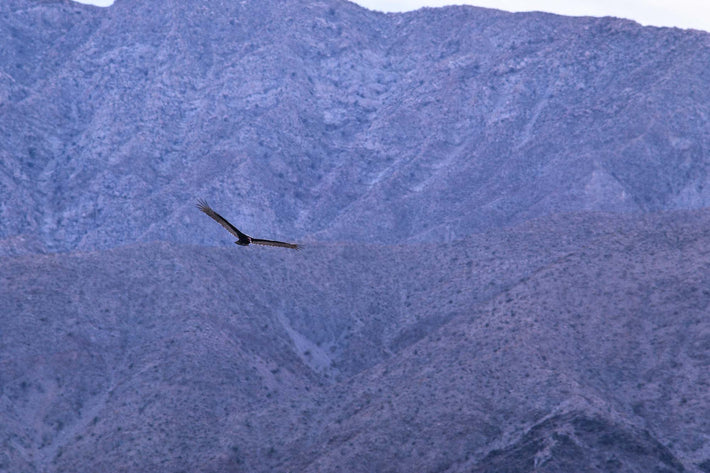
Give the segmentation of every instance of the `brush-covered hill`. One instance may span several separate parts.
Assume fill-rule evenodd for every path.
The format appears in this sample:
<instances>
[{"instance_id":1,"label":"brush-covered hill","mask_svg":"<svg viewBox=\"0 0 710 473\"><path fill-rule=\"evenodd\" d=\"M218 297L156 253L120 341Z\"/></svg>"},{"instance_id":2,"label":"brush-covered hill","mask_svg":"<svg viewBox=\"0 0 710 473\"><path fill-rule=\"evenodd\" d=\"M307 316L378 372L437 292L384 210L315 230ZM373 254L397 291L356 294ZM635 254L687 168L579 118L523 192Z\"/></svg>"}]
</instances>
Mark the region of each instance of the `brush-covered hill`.
<instances>
[{"instance_id":1,"label":"brush-covered hill","mask_svg":"<svg viewBox=\"0 0 710 473\"><path fill-rule=\"evenodd\" d=\"M157 239L188 244L214 241L195 220L194 198L205 197L249 230L303 238L316 234L318 240L442 241L548 214L586 210L641 212L710 206L708 166L710 99L710 34L698 31L643 27L627 20L564 17L544 14L513 14L471 7L425 9L406 14L380 14L343 1L270 0L158 2L119 0L110 8L94 8L67 1L10 0L0 4L0 193L0 239L12 239L16 251L91 249Z\"/></svg>"},{"instance_id":2,"label":"brush-covered hill","mask_svg":"<svg viewBox=\"0 0 710 473\"><path fill-rule=\"evenodd\" d=\"M625 20L562 17L457 7L393 14L371 12L344 1L219 0L167 2L121 0L102 10L68 1L3 0L0 4L0 461L0 472L150 472L427 471L435 472L710 471L709 412L710 214L709 35L705 32L643 27ZM231 236L193 206L200 197L249 235L302 242L303 250L234 247Z\"/></svg>"},{"instance_id":3,"label":"brush-covered hill","mask_svg":"<svg viewBox=\"0 0 710 473\"><path fill-rule=\"evenodd\" d=\"M603 216L537 220L502 232L489 232L449 244L370 245L317 243L297 253L270 249L222 249L159 243L134 245L108 251L6 258L0 268L2 318L1 395L3 456L0 465L8 471L414 471L701 471L710 456L706 442L708 394L708 311L710 307L710 213L669 213L642 219Z\"/></svg>"}]
</instances>

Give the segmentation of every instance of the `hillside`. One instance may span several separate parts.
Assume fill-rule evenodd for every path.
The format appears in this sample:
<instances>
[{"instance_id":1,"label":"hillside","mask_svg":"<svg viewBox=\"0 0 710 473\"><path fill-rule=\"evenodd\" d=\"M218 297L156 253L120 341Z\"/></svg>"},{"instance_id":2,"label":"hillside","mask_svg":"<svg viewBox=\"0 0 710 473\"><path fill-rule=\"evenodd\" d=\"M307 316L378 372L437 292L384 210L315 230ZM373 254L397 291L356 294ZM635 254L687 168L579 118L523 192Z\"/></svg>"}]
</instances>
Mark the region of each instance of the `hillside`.
<instances>
[{"instance_id":1,"label":"hillside","mask_svg":"<svg viewBox=\"0 0 710 473\"><path fill-rule=\"evenodd\" d=\"M0 472L371 472L710 472L710 154L709 34L697 31L642 27L630 21L452 7L401 14L378 14L341 0L186 0L175 2L120 0L102 10L65 0L3 0L0 11ZM298 241L303 250L235 246L226 231L194 207L201 197L242 230L258 237Z\"/></svg>"},{"instance_id":2,"label":"hillside","mask_svg":"<svg viewBox=\"0 0 710 473\"><path fill-rule=\"evenodd\" d=\"M319 2L277 0L153 2L122 0L103 10L64 1L11 0L0 4L0 81L0 159L0 236L15 252L107 248L131 242L159 240L190 244L215 241L194 214L193 201L202 196L251 231L321 241L442 241L545 215L583 210L641 212L710 206L708 173L710 36L705 32L643 27L629 21L507 13L476 8L426 9L407 14L379 14L339 0Z\"/></svg>"},{"instance_id":3,"label":"hillside","mask_svg":"<svg viewBox=\"0 0 710 473\"><path fill-rule=\"evenodd\" d=\"M93 471L331 471L372 471L532 471L531 464L543 464L537 471L608 471L612 463L621 471L703 471L698 465L710 458L703 432L707 432L708 380L708 311L710 307L710 216L708 212L659 215L643 220L603 216L539 220L502 232L490 232L448 245L383 246L315 244L297 253L268 249L223 249L165 244L143 244L109 251L7 258L0 269L3 338L1 352L3 436L7 452L1 465L10 471L65 471L87 468Z\"/></svg>"}]
</instances>

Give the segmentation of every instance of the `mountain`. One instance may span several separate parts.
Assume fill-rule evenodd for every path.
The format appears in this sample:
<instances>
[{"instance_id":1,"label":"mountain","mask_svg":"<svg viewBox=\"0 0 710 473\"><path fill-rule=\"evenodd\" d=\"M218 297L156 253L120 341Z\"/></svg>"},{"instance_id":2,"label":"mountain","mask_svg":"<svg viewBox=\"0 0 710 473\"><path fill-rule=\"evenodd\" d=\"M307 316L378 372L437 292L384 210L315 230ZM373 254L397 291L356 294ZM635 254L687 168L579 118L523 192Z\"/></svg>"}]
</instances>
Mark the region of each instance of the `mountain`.
<instances>
[{"instance_id":1,"label":"mountain","mask_svg":"<svg viewBox=\"0 0 710 473\"><path fill-rule=\"evenodd\" d=\"M178 2L119 1L104 9L63 1L6 0L0 3L0 462L0 472L126 471L257 472L389 471L472 472L709 472L710 296L709 33L646 27L614 18L570 18L538 13L513 14L471 7L424 9L404 14L378 14L341 0L182 0ZM234 246L232 236L195 208L196 198L206 198L216 210L248 234L302 243L301 251Z\"/></svg>"},{"instance_id":2,"label":"mountain","mask_svg":"<svg viewBox=\"0 0 710 473\"><path fill-rule=\"evenodd\" d=\"M216 234L205 234L191 204L200 195L251 231L331 241L369 241L385 233L390 241L441 241L545 215L583 210L639 212L710 206L708 172L709 36L706 32L642 27L630 21L508 13L469 7L426 9L406 14L379 14L342 1L317 2L276 0L153 2L118 0L112 8L99 9L62 1L11 0L0 6L2 100L0 119L1 178L0 239L16 241L17 251L111 248L132 241L212 242Z\"/></svg>"},{"instance_id":3,"label":"mountain","mask_svg":"<svg viewBox=\"0 0 710 473\"><path fill-rule=\"evenodd\" d=\"M0 304L3 308L0 371L3 453L0 470L21 471L706 471L708 418L700 414L708 407L708 313L710 302L710 211L683 212L645 218L590 216L536 220L508 230L483 234L448 244L369 245L321 243L296 252L188 246L165 243L138 244L97 252L6 257L0 268Z\"/></svg>"}]
</instances>

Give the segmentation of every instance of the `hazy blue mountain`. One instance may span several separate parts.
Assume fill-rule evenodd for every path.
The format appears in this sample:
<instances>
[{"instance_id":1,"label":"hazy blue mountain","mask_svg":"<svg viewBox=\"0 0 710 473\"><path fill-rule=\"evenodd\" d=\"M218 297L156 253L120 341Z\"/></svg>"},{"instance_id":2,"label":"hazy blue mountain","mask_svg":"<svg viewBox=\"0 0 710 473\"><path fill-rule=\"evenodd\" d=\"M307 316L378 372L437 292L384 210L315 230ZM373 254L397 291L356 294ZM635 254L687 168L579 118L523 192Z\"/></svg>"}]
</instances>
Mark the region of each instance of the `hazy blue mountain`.
<instances>
[{"instance_id":1,"label":"hazy blue mountain","mask_svg":"<svg viewBox=\"0 0 710 473\"><path fill-rule=\"evenodd\" d=\"M159 243L134 245L98 252L7 257L0 266L0 304L2 308L0 427L0 467L8 471L634 471L701 471L710 454L706 439L710 350L708 344L710 297L710 212L676 213L644 219L594 216L538 220L501 232L491 232L448 244L370 245L319 243L297 252L266 248L212 248Z\"/></svg>"},{"instance_id":2,"label":"hazy blue mountain","mask_svg":"<svg viewBox=\"0 0 710 473\"><path fill-rule=\"evenodd\" d=\"M705 32L643 27L625 20L508 13L471 7L425 9L405 14L378 14L341 0L183 0L176 2L120 0L105 10L69 1L3 0L0 4L0 472L373 472L710 472L710 104L710 35ZM234 246L231 235L195 208L196 198L206 198L216 210L250 235L304 243L302 251Z\"/></svg>"},{"instance_id":3,"label":"hazy blue mountain","mask_svg":"<svg viewBox=\"0 0 710 473\"><path fill-rule=\"evenodd\" d=\"M530 218L565 211L592 210L638 212L710 206L708 167L710 96L710 35L704 32L646 28L625 20L571 18L542 14L513 14L474 8L426 9L407 14L380 14L343 1L312 2L271 0L154 2L119 0L109 9L90 8L67 1L41 2L13 0L0 5L1 74L0 131L1 180L0 238L20 240L25 247L63 250L104 248L135 241L213 242L216 234L206 232L191 203L200 195L251 231L304 238L315 233L318 240L365 241L384 236L390 241L439 241Z\"/></svg>"}]
</instances>

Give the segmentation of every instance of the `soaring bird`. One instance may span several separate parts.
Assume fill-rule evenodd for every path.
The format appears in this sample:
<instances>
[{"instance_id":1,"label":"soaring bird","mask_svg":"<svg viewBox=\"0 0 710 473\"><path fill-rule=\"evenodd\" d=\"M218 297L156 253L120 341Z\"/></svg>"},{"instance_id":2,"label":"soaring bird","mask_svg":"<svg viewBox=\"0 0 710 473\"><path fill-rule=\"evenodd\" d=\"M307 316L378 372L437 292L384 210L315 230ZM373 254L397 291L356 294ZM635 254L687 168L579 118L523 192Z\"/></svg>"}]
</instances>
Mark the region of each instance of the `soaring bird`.
<instances>
[{"instance_id":1,"label":"soaring bird","mask_svg":"<svg viewBox=\"0 0 710 473\"><path fill-rule=\"evenodd\" d=\"M298 244L289 243L278 241L253 238L243 233L235 227L224 218L213 210L207 203L206 201L200 199L197 204L197 208L212 218L225 228L238 239L235 243L242 246L247 246L252 243L262 245L282 247L294 249L299 249Z\"/></svg>"}]
</instances>

